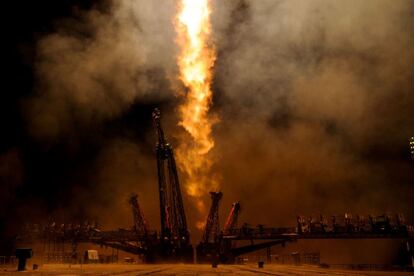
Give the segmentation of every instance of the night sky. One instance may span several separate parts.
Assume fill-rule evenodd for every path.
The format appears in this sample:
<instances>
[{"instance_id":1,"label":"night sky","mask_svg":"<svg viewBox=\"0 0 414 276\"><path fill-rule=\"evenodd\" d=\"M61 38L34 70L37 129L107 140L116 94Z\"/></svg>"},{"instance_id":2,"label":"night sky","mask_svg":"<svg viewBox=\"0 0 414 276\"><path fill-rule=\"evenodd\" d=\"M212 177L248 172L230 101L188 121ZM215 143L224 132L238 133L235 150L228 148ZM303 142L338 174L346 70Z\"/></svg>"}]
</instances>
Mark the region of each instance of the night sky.
<instances>
[{"instance_id":1,"label":"night sky","mask_svg":"<svg viewBox=\"0 0 414 276\"><path fill-rule=\"evenodd\" d=\"M213 1L213 25L215 46L218 54L215 67L213 112L221 118L215 129L214 170L222 181L224 216L235 199L242 201L243 221L279 226L293 224L296 214L339 214L347 211L364 213L403 212L409 221L414 222L414 163L410 158L408 138L414 134L414 4L410 1L341 1L313 0L302 6L296 1ZM181 100L175 91L181 85L176 77L174 33L170 21L174 11L173 1L150 1L16 0L7 2L3 8L3 76L0 148L0 255L11 250L14 237L25 222L98 220L104 228L127 227L131 222L125 198L129 193L137 192L151 226L157 228L158 220L154 141L150 111L155 107L162 107L165 126L173 144L178 144L181 130L177 125L176 105ZM199 217L193 209L187 208L190 219ZM191 207L191 199L185 197L186 206Z\"/></svg>"}]
</instances>

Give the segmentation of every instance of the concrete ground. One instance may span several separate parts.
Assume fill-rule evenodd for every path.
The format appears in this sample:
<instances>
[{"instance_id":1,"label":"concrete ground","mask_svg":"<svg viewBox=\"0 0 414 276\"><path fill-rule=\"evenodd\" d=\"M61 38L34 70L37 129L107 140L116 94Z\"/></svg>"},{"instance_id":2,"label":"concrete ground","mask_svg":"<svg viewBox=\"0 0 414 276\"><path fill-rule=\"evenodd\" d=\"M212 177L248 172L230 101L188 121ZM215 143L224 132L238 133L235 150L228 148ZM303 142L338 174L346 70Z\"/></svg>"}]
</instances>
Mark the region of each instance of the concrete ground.
<instances>
[{"instance_id":1,"label":"concrete ground","mask_svg":"<svg viewBox=\"0 0 414 276\"><path fill-rule=\"evenodd\" d=\"M0 275L68 275L160 275L184 275L188 276L193 275L201 275L205 276L210 275L277 275L281 276L306 275L331 275L335 276L348 275L360 276L365 275L369 276L372 275L399 275L403 276L408 275L414 275L414 272L382 272L360 271L351 271L332 269L327 269L310 266L267 265L263 268L259 269L254 265L219 265L218 268L212 268L211 265L190 265L186 264L170 265L165 264L161 265L144 265L108 264L70 265L66 264L50 264L41 266L37 271L29 270L22 272L16 272L16 268L0 268Z\"/></svg>"}]
</instances>

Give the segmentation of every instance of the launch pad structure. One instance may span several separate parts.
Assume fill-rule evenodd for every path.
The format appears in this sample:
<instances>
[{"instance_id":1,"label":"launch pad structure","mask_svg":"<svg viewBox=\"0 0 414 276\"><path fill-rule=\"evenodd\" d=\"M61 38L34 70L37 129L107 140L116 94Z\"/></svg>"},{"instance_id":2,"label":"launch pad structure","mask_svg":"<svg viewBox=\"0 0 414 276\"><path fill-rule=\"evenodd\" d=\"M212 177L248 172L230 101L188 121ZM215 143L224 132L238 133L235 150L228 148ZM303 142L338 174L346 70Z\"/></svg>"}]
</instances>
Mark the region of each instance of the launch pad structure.
<instances>
[{"instance_id":1,"label":"launch pad structure","mask_svg":"<svg viewBox=\"0 0 414 276\"><path fill-rule=\"evenodd\" d=\"M152 116L157 137L156 152L160 214L160 231L149 229L136 194L130 195L129 202L133 216L133 224L131 228L108 231L102 231L96 225L84 224L60 224L52 223L46 226L34 225L27 225L17 240L28 242L41 240L45 242L66 242L71 243L73 252L72 256L76 256L77 244L83 242L91 243L120 250L142 256L144 261L148 263L169 262L192 263L196 259L198 263L234 263L239 256L262 249L268 249L272 246L279 245L284 246L289 243L302 239L402 239L407 241L408 254L414 261L414 227L406 224L403 215L360 216L354 217L350 214L339 216L312 218L297 217L297 225L293 227L265 227L261 225L254 227L245 224L237 228L241 207L240 202L235 202L232 206L223 228L219 225L219 205L223 195L221 192L211 192L211 205L200 243L193 249L190 238L173 148L166 138L161 123L161 113L159 109L154 109ZM237 246L237 241L247 241L251 244Z\"/></svg>"}]
</instances>

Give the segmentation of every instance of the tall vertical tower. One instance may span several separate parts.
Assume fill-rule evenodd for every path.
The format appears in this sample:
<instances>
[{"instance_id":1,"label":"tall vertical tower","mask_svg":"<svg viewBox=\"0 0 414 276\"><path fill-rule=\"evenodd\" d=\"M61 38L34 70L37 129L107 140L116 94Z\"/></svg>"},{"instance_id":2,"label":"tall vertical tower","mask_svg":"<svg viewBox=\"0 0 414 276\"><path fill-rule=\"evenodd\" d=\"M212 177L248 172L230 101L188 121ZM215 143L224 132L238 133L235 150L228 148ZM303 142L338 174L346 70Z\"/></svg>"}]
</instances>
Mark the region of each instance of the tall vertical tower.
<instances>
[{"instance_id":1,"label":"tall vertical tower","mask_svg":"<svg viewBox=\"0 0 414 276\"><path fill-rule=\"evenodd\" d=\"M212 201L211 207L208 215L204 231L202 241L204 243L213 243L217 242L217 237L218 239L220 225L219 222L219 204L222 197L222 192L210 192L211 197Z\"/></svg>"},{"instance_id":2,"label":"tall vertical tower","mask_svg":"<svg viewBox=\"0 0 414 276\"><path fill-rule=\"evenodd\" d=\"M411 157L414 161L414 136L410 138L410 140L409 144L410 148Z\"/></svg>"},{"instance_id":3,"label":"tall vertical tower","mask_svg":"<svg viewBox=\"0 0 414 276\"><path fill-rule=\"evenodd\" d=\"M156 152L159 192L160 214L161 223L160 240L163 256L180 259L187 258L192 254L192 248L190 244L190 238L183 203L177 170L172 147L166 140L161 124L161 114L159 109L155 109L152 114L157 136Z\"/></svg>"},{"instance_id":4,"label":"tall vertical tower","mask_svg":"<svg viewBox=\"0 0 414 276\"><path fill-rule=\"evenodd\" d=\"M132 194L129 199L129 203L131 207L133 216L133 223L134 221L133 229L137 234L146 236L148 232L148 228L142 211L140 207L138 202L138 198L137 194Z\"/></svg>"},{"instance_id":5,"label":"tall vertical tower","mask_svg":"<svg viewBox=\"0 0 414 276\"><path fill-rule=\"evenodd\" d=\"M219 221L219 204L222 197L222 192L210 192L211 198L211 205L209 213L206 222L204 230L202 239L196 249L197 261L199 263L212 263L218 262L220 250L219 249L220 244L219 243L220 228Z\"/></svg>"},{"instance_id":6,"label":"tall vertical tower","mask_svg":"<svg viewBox=\"0 0 414 276\"><path fill-rule=\"evenodd\" d=\"M223 229L223 234L226 235L231 235L233 231L237 225L239 215L241 210L239 202L234 202L231 209L226 221L225 225ZM234 258L231 253L231 249L236 246L235 245L235 241L223 239L221 242L221 248L220 256L221 260L220 261L224 263L228 263L234 261Z\"/></svg>"}]
</instances>

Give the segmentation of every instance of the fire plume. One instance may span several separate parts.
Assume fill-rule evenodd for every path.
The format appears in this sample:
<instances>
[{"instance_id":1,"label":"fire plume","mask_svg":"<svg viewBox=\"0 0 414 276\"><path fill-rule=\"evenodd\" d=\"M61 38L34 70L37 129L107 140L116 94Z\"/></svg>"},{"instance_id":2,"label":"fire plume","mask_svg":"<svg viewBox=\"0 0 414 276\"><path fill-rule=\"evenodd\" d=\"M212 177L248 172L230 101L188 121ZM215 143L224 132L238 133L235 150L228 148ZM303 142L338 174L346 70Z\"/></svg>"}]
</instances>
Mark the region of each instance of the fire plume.
<instances>
[{"instance_id":1,"label":"fire plume","mask_svg":"<svg viewBox=\"0 0 414 276\"><path fill-rule=\"evenodd\" d=\"M204 193L210 189L217 188L218 184L211 176L211 167L213 162L209 155L209 153L214 146L214 141L212 137L212 127L217 120L208 114L212 103L212 91L211 86L213 74L213 68L216 57L216 53L211 41L211 34L212 32L210 18L211 13L210 0L180 0L178 15L175 24L177 35L177 41L180 51L178 58L179 77L186 88L185 100L179 108L180 119L179 123L191 137L192 141L187 143L182 143L178 149L177 154L177 159L181 167L185 172L187 176L185 184L186 190L188 194L196 199L196 207L201 213L205 213L205 205L200 198Z\"/></svg>"}]
</instances>

